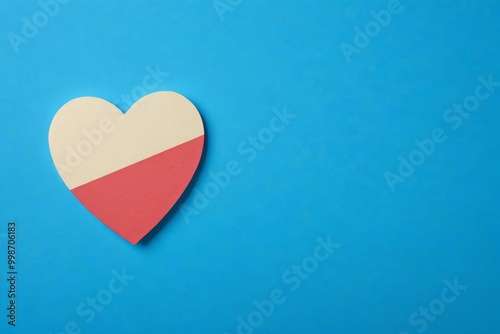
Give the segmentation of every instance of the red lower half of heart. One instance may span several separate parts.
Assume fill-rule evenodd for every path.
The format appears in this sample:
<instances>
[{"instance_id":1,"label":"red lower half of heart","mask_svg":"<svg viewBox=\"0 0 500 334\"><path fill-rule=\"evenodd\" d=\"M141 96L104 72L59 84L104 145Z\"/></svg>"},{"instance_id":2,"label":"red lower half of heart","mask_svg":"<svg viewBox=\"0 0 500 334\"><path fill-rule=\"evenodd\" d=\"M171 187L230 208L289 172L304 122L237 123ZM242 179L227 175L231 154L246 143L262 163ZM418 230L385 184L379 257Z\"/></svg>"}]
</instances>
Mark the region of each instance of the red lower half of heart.
<instances>
[{"instance_id":1,"label":"red lower half of heart","mask_svg":"<svg viewBox=\"0 0 500 334\"><path fill-rule=\"evenodd\" d=\"M118 234L133 244L138 242L155 227L174 205L187 187L197 168L203 149L204 137L203 135L194 139L112 173L73 189L73 194L99 219Z\"/></svg>"}]
</instances>

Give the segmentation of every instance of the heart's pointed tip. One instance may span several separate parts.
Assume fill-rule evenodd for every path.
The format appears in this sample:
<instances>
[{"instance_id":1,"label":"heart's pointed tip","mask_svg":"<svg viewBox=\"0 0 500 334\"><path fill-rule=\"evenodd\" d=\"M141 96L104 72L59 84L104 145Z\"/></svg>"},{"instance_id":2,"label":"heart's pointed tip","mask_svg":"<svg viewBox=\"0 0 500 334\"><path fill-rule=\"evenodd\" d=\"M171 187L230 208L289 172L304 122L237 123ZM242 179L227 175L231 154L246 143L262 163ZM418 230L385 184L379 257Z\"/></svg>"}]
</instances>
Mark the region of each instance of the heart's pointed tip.
<instances>
[{"instance_id":1,"label":"heart's pointed tip","mask_svg":"<svg viewBox=\"0 0 500 334\"><path fill-rule=\"evenodd\" d=\"M117 233L119 232L115 230L116 233L121 237L130 243L135 246L151 231L149 230L145 231L135 231L135 233L122 233L124 232Z\"/></svg>"},{"instance_id":2,"label":"heart's pointed tip","mask_svg":"<svg viewBox=\"0 0 500 334\"><path fill-rule=\"evenodd\" d=\"M131 241L129 240L130 243L134 246L136 246L140 240L135 241Z\"/></svg>"},{"instance_id":3,"label":"heart's pointed tip","mask_svg":"<svg viewBox=\"0 0 500 334\"><path fill-rule=\"evenodd\" d=\"M126 240L133 245L136 246L143 237L130 237L126 238L124 237L125 241Z\"/></svg>"}]
</instances>

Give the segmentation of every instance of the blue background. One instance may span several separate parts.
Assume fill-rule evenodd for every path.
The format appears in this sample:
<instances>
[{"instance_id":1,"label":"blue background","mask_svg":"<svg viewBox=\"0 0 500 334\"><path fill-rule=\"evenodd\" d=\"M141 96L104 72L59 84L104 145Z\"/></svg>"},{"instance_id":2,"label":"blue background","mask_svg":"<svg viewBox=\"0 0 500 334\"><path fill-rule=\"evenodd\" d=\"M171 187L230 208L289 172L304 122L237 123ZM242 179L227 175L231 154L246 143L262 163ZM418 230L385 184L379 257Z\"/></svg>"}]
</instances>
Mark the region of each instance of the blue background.
<instances>
[{"instance_id":1,"label":"blue background","mask_svg":"<svg viewBox=\"0 0 500 334\"><path fill-rule=\"evenodd\" d=\"M254 310L253 301L266 299L274 288L284 290L287 299L254 333L417 333L418 328L409 324L408 317L440 296L445 280L457 280L468 288L427 327L426 333L499 333L499 268L499 154L500 88L454 131L442 118L444 111L474 92L480 75L500 81L500 1L402 1L403 10L348 63L338 44L353 44L354 30L372 20L369 11L386 9L388 1L304 1L300 0L244 1L220 18L210 0L130 1L70 1L16 53L6 35L21 32L23 16L31 19L41 8L35 1L0 1L0 117L1 187L0 233L5 233L9 219L18 224L18 324L13 330L1 312L0 332L59 333L70 320L80 324L81 333L237 333L237 317L245 317ZM197 215L193 215L188 225L178 209L138 246L130 245L98 221L68 191L53 168L46 138L52 116L69 99L89 95L115 101L141 83L149 67L158 66L170 75L158 85L158 90L174 90L188 97L201 111L208 135L205 158L193 187L200 190L211 180L208 173L223 170L229 160L240 161L243 170ZM403 183L398 183L392 193L383 175L387 171L397 172L399 154L406 157L416 148L414 140L428 138L434 128L442 128L449 138ZM288 269L313 254L317 237L330 237L342 246L293 292L281 277ZM238 145L268 125L275 109L285 108L297 117L250 163L237 151ZM75 311L78 305L108 286L113 271L124 269L136 278L88 324ZM0 310L8 305L6 280L0 279ZM195 192L189 191L181 201L192 206ZM6 255L0 255L1 266L5 272Z\"/></svg>"}]
</instances>

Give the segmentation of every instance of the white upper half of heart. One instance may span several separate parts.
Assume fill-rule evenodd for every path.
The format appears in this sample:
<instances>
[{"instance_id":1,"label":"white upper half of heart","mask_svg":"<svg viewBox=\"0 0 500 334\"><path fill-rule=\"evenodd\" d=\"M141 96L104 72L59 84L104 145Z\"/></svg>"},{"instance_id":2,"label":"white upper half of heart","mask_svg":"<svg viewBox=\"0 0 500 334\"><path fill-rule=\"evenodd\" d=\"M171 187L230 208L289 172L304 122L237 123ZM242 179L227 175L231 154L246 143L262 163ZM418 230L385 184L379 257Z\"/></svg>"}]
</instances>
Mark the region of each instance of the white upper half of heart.
<instances>
[{"instance_id":1,"label":"white upper half of heart","mask_svg":"<svg viewBox=\"0 0 500 334\"><path fill-rule=\"evenodd\" d=\"M142 98L133 105L125 115L117 107L103 99L92 97L81 97L70 101L61 108L54 117L49 130L49 144L52 157L61 176L68 187L72 189L104 176L198 137L204 134L202 119L195 106L187 99L178 93L162 91L150 94Z\"/></svg>"}]
</instances>

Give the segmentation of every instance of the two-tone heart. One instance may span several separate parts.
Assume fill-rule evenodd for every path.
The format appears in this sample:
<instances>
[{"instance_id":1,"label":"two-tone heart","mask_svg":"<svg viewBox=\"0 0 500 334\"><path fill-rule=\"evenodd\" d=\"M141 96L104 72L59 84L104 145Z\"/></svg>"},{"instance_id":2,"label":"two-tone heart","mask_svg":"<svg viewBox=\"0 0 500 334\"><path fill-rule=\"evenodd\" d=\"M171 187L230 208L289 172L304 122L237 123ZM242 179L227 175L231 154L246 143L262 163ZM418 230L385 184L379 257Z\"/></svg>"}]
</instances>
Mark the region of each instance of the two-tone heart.
<instances>
[{"instance_id":1,"label":"two-tone heart","mask_svg":"<svg viewBox=\"0 0 500 334\"><path fill-rule=\"evenodd\" d=\"M106 225L134 245L157 225L160 220L169 212L186 188L194 175L202 154L204 142L204 129L202 120L196 108L188 99L177 93L163 91L148 95L137 101L125 115L114 105L102 99L91 97L82 97L69 101L55 115L49 130L49 144L52 157L57 169L65 184L84 206Z\"/></svg>"}]
</instances>

